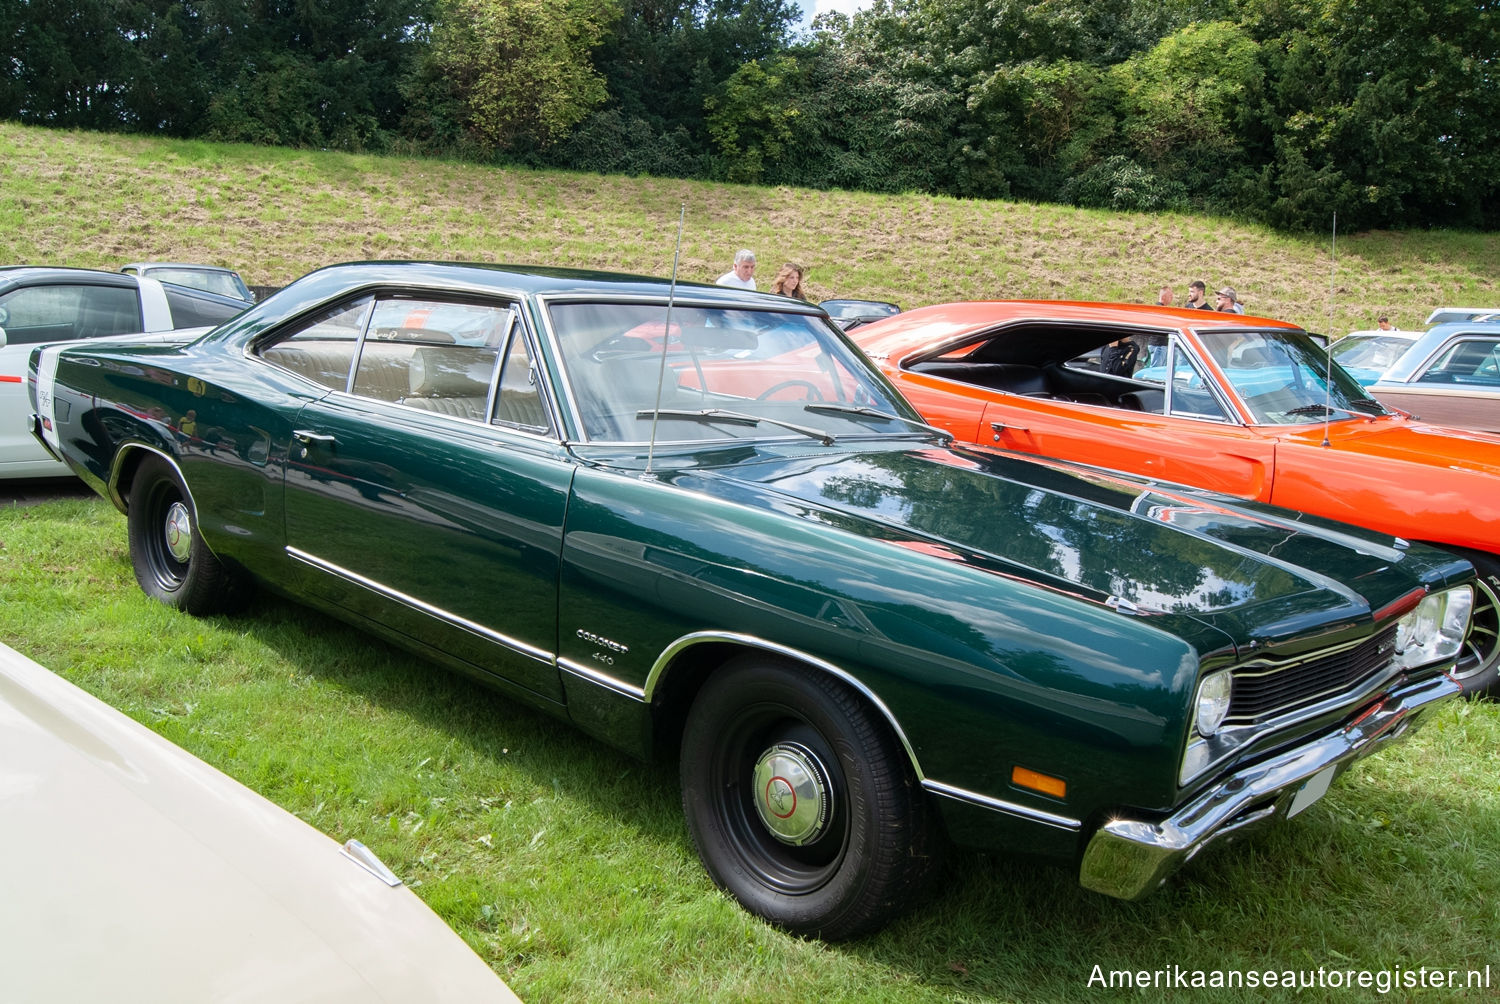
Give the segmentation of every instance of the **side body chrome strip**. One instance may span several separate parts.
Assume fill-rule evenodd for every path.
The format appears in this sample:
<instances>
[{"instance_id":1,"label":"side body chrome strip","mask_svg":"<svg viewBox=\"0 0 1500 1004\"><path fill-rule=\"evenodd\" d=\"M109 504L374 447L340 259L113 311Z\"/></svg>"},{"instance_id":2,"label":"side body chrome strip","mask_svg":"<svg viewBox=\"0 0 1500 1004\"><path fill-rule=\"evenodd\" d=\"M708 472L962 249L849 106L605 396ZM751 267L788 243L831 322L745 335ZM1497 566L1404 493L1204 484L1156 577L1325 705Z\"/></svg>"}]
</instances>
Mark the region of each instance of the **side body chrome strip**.
<instances>
[{"instance_id":1,"label":"side body chrome strip","mask_svg":"<svg viewBox=\"0 0 1500 1004\"><path fill-rule=\"evenodd\" d=\"M555 659L555 654L504 634L380 583L290 545L286 545L285 551L291 558L309 566L328 573L482 638L499 644L537 660L552 663Z\"/></svg>"},{"instance_id":2,"label":"side body chrome strip","mask_svg":"<svg viewBox=\"0 0 1500 1004\"><path fill-rule=\"evenodd\" d=\"M1028 821L1075 833L1081 831L1082 823L1078 820L976 793L940 782L927 779L922 782L924 789L930 792L987 809L1018 817Z\"/></svg>"}]
</instances>

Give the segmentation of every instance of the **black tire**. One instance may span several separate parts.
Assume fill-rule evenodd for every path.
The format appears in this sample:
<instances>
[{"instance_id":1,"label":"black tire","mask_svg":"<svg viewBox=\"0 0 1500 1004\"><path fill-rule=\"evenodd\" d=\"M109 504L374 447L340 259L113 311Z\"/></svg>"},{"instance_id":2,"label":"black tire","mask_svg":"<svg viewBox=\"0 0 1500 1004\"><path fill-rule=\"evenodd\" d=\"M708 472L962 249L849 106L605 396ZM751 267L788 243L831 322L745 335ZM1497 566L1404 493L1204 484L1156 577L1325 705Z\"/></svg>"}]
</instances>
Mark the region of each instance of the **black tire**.
<instances>
[{"instance_id":1,"label":"black tire","mask_svg":"<svg viewBox=\"0 0 1500 1004\"><path fill-rule=\"evenodd\" d=\"M251 590L243 575L225 565L212 553L197 530L194 505L175 466L153 454L140 462L131 483L127 518L129 547L135 577L145 593L165 604L193 615L225 613L242 607Z\"/></svg>"},{"instance_id":2,"label":"black tire","mask_svg":"<svg viewBox=\"0 0 1500 1004\"><path fill-rule=\"evenodd\" d=\"M1485 696L1500 697L1500 559L1493 555L1463 550L1462 555L1473 563L1478 574L1471 625L1454 672L1467 697Z\"/></svg>"},{"instance_id":3,"label":"black tire","mask_svg":"<svg viewBox=\"0 0 1500 1004\"><path fill-rule=\"evenodd\" d=\"M779 660L750 656L727 662L702 688L689 713L682 744L681 777L684 812L698 853L713 880L752 913L790 931L831 940L853 937L881 926L916 900L935 864L942 841L912 767L887 725L856 692L834 678ZM773 807L771 795L785 799Z\"/></svg>"}]
</instances>

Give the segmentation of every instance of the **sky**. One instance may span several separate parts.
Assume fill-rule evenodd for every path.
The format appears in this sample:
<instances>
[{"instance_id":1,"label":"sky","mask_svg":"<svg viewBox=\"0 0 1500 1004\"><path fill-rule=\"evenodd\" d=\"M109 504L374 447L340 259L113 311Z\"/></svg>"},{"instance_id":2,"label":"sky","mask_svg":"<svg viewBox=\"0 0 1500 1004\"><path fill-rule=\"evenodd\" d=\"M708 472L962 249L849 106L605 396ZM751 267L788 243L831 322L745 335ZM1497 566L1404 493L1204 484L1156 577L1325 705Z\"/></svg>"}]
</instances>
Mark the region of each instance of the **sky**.
<instances>
[{"instance_id":1,"label":"sky","mask_svg":"<svg viewBox=\"0 0 1500 1004\"><path fill-rule=\"evenodd\" d=\"M869 6L872 0L800 0L803 16L801 27L807 27L815 15L822 12L837 10L849 15L855 11Z\"/></svg>"}]
</instances>

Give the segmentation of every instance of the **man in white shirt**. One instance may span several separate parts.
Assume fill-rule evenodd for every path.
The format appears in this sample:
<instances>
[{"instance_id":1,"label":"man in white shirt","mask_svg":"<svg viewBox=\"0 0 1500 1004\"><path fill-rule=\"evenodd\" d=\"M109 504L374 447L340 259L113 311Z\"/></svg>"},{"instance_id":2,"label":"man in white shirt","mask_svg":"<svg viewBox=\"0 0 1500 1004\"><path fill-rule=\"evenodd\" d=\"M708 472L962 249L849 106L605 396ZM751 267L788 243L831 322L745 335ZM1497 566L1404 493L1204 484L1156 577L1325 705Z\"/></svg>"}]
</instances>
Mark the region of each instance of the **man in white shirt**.
<instances>
[{"instance_id":1,"label":"man in white shirt","mask_svg":"<svg viewBox=\"0 0 1500 1004\"><path fill-rule=\"evenodd\" d=\"M752 290L757 288L753 277L756 265L756 255L748 249L741 249L735 255L732 270L720 276L716 281L717 285L734 287Z\"/></svg>"}]
</instances>

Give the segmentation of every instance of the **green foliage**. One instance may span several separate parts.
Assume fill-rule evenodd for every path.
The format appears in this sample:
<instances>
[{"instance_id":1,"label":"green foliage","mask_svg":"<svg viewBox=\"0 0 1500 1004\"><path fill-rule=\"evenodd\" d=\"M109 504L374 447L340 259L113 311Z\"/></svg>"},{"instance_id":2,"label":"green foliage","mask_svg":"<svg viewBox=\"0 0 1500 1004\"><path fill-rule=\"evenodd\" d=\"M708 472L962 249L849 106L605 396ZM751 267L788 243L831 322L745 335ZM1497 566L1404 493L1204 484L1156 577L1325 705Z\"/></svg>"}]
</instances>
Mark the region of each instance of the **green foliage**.
<instances>
[{"instance_id":1,"label":"green foliage","mask_svg":"<svg viewBox=\"0 0 1500 1004\"><path fill-rule=\"evenodd\" d=\"M1163 180L1127 157L1115 154L1069 181L1063 188L1063 195L1079 206L1120 211L1150 212L1183 208L1186 203L1186 190L1180 182Z\"/></svg>"},{"instance_id":2,"label":"green foliage","mask_svg":"<svg viewBox=\"0 0 1500 1004\"><path fill-rule=\"evenodd\" d=\"M1081 191L1142 191L1140 183L1111 184L1127 162L1197 206L1294 229L1325 229L1334 211L1346 227L1500 226L1500 26L1495 4L1436 0L883 0L850 17L824 14L809 35L793 37L797 0L108 0L8 0L0 5L0 116L37 124L352 150L401 148L485 161L785 184L1059 201Z\"/></svg>"},{"instance_id":3,"label":"green foliage","mask_svg":"<svg viewBox=\"0 0 1500 1004\"><path fill-rule=\"evenodd\" d=\"M707 98L705 104L709 134L726 162L727 178L732 181L751 182L761 180L767 162L780 159L793 135L793 123L800 112L792 102L793 78L800 72L796 61L786 56L763 62L744 63L726 82L720 92Z\"/></svg>"},{"instance_id":4,"label":"green foliage","mask_svg":"<svg viewBox=\"0 0 1500 1004\"><path fill-rule=\"evenodd\" d=\"M625 121L645 122L655 136L687 135L698 153L709 151L712 142L707 132L707 98L720 93L728 81L747 63L759 63L785 51L790 27L800 14L794 0L624 0L621 14L611 28L610 36L594 55L594 66L607 81L609 93L607 109L617 111Z\"/></svg>"},{"instance_id":5,"label":"green foliage","mask_svg":"<svg viewBox=\"0 0 1500 1004\"><path fill-rule=\"evenodd\" d=\"M503 151L530 145L546 147L556 142L606 98L605 82L589 62L589 52L601 42L606 27L619 13L619 0L440 0L424 75L446 80L466 130L487 146Z\"/></svg>"}]
</instances>

